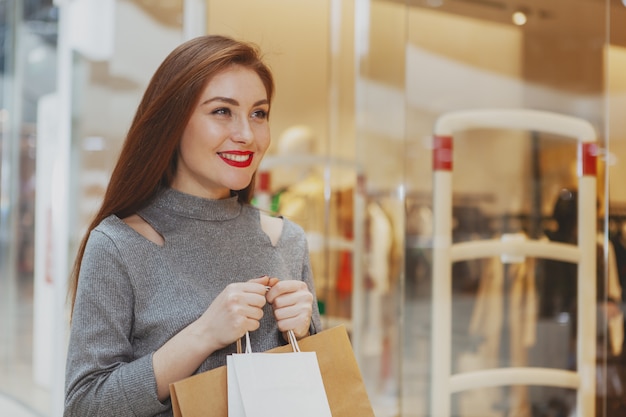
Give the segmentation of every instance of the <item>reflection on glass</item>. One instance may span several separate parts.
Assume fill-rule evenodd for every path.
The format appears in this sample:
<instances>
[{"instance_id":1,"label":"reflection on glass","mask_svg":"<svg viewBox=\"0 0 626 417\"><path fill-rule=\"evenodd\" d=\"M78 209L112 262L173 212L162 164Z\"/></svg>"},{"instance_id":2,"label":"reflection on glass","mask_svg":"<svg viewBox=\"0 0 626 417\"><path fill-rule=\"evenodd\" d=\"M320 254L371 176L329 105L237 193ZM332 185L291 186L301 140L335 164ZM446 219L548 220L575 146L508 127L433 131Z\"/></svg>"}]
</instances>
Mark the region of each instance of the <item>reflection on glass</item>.
<instances>
[{"instance_id":1,"label":"reflection on glass","mask_svg":"<svg viewBox=\"0 0 626 417\"><path fill-rule=\"evenodd\" d=\"M46 388L39 385L38 373L34 363L36 355L33 343L34 317L36 197L36 177L38 132L36 128L38 120L38 106L40 98L54 91L56 86L57 9L49 2L36 1L32 2L3 2L0 6L1 45L2 101L1 119L2 126L0 176L0 307L0 408L9 413L22 413L26 415L47 409L49 405L49 394Z\"/></svg>"},{"instance_id":2,"label":"reflection on glass","mask_svg":"<svg viewBox=\"0 0 626 417\"><path fill-rule=\"evenodd\" d=\"M597 390L592 412L619 416L618 389L623 368L609 366L622 356L619 306L622 292L615 266L620 260L616 243L608 243L607 224L618 230L618 209L623 190L605 191L606 173L620 171L614 156L606 159L608 143L605 121L611 119L611 147L620 134L616 114L620 111L619 46L624 37L614 26L609 40L605 18L608 4L583 1L512 5L506 2L398 2L381 0L358 3L367 21L359 21L356 50L365 51L358 61L357 96L369 99L357 102L357 158L367 177L378 183L365 193L393 195L394 184L405 184L402 204L405 208L403 321L400 363L400 415L427 416L435 408L430 399L438 352L447 346L429 346L437 321L430 313L444 301L433 295L432 288L441 277L433 275L433 249L442 237L433 235L433 225L442 215L452 221L452 242L457 243L496 238L517 239L523 237L563 243L565 230L558 200L579 188L577 173L577 146L556 136L532 131L477 130L463 134L454 142L454 177L449 215L433 210L433 196L441 191L433 177L432 133L437 117L451 111L487 108L528 108L575 116L590 123L598 133L597 192L598 211L597 224L599 246L587 250L597 257L598 331L597 379L582 381ZM562 262L551 263L528 256L522 263L515 259L456 260L452 265L450 353L440 361L450 362L450 372L526 365L568 370L575 369L576 267ZM567 415L577 409L574 389L539 386L506 386L451 394L451 415ZM604 89L608 64L614 100L606 107ZM380 152L371 151L380 148L396 164L383 171ZM612 21L624 11L611 6ZM608 48L612 60L603 60ZM619 383L610 387L611 377Z\"/></svg>"}]
</instances>

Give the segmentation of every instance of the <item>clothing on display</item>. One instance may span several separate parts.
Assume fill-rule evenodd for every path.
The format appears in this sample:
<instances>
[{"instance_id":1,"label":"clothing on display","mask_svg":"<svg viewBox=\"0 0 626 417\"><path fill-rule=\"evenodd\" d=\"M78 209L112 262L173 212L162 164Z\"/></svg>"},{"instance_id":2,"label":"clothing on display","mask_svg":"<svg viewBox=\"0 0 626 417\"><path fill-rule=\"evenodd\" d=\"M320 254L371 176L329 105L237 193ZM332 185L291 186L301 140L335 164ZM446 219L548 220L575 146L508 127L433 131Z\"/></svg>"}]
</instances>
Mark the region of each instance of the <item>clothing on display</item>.
<instances>
[{"instance_id":1,"label":"clothing on display","mask_svg":"<svg viewBox=\"0 0 626 417\"><path fill-rule=\"evenodd\" d=\"M569 319L569 337L558 342L561 347L555 350L563 352L562 361L565 369L573 369L576 321L575 307L576 293L576 266L566 262L528 258L514 260L497 257L453 263L453 284L455 319L453 353L457 359L454 372L465 372L509 366L514 367L539 366L560 367L559 362L552 361L546 351L540 352L536 349L545 349L543 340L538 348L538 331L550 331L545 322L563 319L558 313L567 312ZM611 359L623 356L624 332L624 319L622 313L602 321L604 300L622 300L622 287L619 280L617 257L613 243L609 242L606 251L607 256L605 264L605 246L602 235L598 234L597 270L599 359L599 368L604 356L603 335L608 335L607 346L609 358L608 377L603 369L598 369L598 407L602 406L601 399L608 394L614 395L623 384L614 376L623 373L610 365ZM506 409L518 416L532 416L533 408L542 408L563 394L562 390L554 388L554 397L543 397L553 391L549 387L540 394L526 386L487 388L459 393L454 407L459 416L487 416L502 417L508 415ZM453 209L454 222L453 241L458 242L484 239L499 235L490 226L501 220L501 216L484 216L477 207L458 206ZM562 242L575 243L562 228L559 233L546 232L545 240L557 238ZM528 225L521 221L518 233L500 235L526 239L524 231ZM560 408L571 410L574 405L566 400L560 401ZM472 312L470 321L461 313L469 307ZM467 324L466 333L461 326ZM532 363L538 360L543 364ZM520 219L529 217L520 215Z\"/></svg>"},{"instance_id":2,"label":"clothing on display","mask_svg":"<svg viewBox=\"0 0 626 417\"><path fill-rule=\"evenodd\" d=\"M622 289L620 301L622 312L626 311L626 291L623 289L626 288L626 221L623 219L619 219L618 224L617 233L611 236L610 241L614 250L615 258L616 274L619 280L620 286ZM621 353L622 351L622 361L626 367L626 338L624 338ZM626 321L625 323L625 330L626 328Z\"/></svg>"},{"instance_id":3,"label":"clothing on display","mask_svg":"<svg viewBox=\"0 0 626 417\"><path fill-rule=\"evenodd\" d=\"M469 332L472 348L459 352L458 372L507 366L519 367L535 365L575 370L577 316L576 311L576 286L577 266L568 262L528 258L520 262L504 263L498 258L480 260L480 281L475 300ZM604 400L609 404L624 396L623 370L615 366L615 359L623 355L624 333L624 318L622 313L611 313L611 306L623 296L618 274L616 255L612 242L605 243L603 235L597 234L596 279L598 310L597 319L598 357L596 392L597 415L602 415ZM506 388L492 388L460 393L457 404L459 415L506 416L509 409L516 416L532 416L533 408L573 410L575 404L562 389L547 387L537 392L522 385ZM575 245L577 216L575 209L576 193L568 190L557 201L552 219L558 224L556 230L547 230L544 239ZM557 340L544 333L558 328L562 329L565 322L567 336ZM606 416L618 416L622 409L608 406Z\"/></svg>"},{"instance_id":4,"label":"clothing on display","mask_svg":"<svg viewBox=\"0 0 626 417\"><path fill-rule=\"evenodd\" d=\"M531 257L519 262L504 264L500 258L489 258L482 261L483 267L469 329L470 338L477 341L475 350L461 353L458 365L458 372L501 367L503 361L502 356L506 354L508 366L523 367L528 365L528 349L534 345L536 338L536 295L534 269L535 261ZM524 417L532 416L527 386L514 386L508 394L505 406L502 396L502 388L492 388L464 392L459 394L459 416L506 416L502 409L515 410L515 416ZM505 327L508 332L508 340L503 340ZM502 345L509 347L505 352Z\"/></svg>"}]
</instances>

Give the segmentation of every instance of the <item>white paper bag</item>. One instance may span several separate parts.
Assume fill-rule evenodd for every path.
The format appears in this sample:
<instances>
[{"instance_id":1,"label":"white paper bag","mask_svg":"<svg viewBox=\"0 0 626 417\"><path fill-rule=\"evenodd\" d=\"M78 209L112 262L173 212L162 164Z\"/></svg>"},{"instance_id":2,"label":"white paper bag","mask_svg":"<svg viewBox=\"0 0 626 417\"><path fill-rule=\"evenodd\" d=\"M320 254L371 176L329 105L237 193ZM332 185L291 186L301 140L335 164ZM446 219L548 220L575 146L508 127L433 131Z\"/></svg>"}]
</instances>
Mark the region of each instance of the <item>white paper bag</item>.
<instances>
[{"instance_id":1,"label":"white paper bag","mask_svg":"<svg viewBox=\"0 0 626 417\"><path fill-rule=\"evenodd\" d=\"M294 351L290 353L252 353L234 354L227 357L228 407L228 417L332 417L315 352L300 352L294 336L290 334ZM249 335L245 352L249 352Z\"/></svg>"}]
</instances>

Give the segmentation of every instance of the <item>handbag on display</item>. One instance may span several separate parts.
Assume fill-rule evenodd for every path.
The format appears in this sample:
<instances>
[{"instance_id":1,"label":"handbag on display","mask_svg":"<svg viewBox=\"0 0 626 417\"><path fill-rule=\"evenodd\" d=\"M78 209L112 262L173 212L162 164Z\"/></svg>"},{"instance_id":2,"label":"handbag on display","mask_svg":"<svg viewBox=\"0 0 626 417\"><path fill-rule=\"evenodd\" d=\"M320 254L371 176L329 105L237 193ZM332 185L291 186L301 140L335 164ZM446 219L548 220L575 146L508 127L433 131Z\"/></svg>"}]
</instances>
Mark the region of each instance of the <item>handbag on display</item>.
<instances>
[{"instance_id":1,"label":"handbag on display","mask_svg":"<svg viewBox=\"0 0 626 417\"><path fill-rule=\"evenodd\" d=\"M301 352L315 352L328 404L333 417L375 417L367 394L360 370L356 361L345 326L341 325L304 338L297 342ZM184 379L169 385L174 417L229 417L228 402L228 364ZM292 344L272 349L265 353L294 355ZM283 404L270 404L274 416ZM312 404L300 404L298 416L305 415L300 412ZM230 355L237 357L256 354ZM255 383L247 379L245 383ZM238 362L235 366L239 369Z\"/></svg>"}]
</instances>

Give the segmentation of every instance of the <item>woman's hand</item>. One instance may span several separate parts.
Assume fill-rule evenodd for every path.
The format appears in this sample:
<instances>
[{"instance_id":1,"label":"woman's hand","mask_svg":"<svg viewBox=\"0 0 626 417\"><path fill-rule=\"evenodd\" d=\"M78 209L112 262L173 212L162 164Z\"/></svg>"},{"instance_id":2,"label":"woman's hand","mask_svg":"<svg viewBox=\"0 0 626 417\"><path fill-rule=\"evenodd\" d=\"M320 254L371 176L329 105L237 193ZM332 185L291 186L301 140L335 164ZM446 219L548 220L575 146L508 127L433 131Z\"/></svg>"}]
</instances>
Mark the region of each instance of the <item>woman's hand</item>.
<instances>
[{"instance_id":1,"label":"woman's hand","mask_svg":"<svg viewBox=\"0 0 626 417\"><path fill-rule=\"evenodd\" d=\"M205 312L198 320L204 333L208 336L214 345L212 351L225 347L245 335L246 331L253 331L259 328L259 322L263 316L263 308L266 303L267 286L269 285L269 278L265 276L244 282L230 284L218 295Z\"/></svg>"},{"instance_id":2,"label":"woman's hand","mask_svg":"<svg viewBox=\"0 0 626 417\"><path fill-rule=\"evenodd\" d=\"M157 384L157 394L160 401L164 401L169 395L169 384L191 375L206 358L214 352L232 343L244 335L246 331L256 330L260 325L259 321L263 315L263 308L266 303L266 293L271 279L266 276L245 282L229 284L215 299L201 317L179 332L154 353L152 360Z\"/></svg>"},{"instance_id":3,"label":"woman's hand","mask_svg":"<svg viewBox=\"0 0 626 417\"><path fill-rule=\"evenodd\" d=\"M313 295L309 290L305 282L296 280L286 280L280 281L275 278L271 278L268 284L271 287L266 295L267 302L273 306L274 315L277 322L279 330L284 333L292 329L297 339L307 336L309 333L312 311Z\"/></svg>"}]
</instances>

